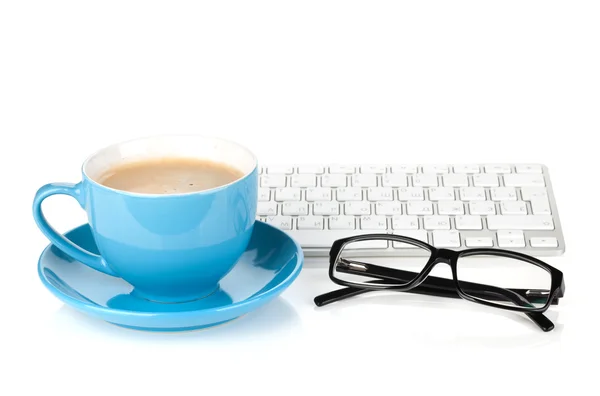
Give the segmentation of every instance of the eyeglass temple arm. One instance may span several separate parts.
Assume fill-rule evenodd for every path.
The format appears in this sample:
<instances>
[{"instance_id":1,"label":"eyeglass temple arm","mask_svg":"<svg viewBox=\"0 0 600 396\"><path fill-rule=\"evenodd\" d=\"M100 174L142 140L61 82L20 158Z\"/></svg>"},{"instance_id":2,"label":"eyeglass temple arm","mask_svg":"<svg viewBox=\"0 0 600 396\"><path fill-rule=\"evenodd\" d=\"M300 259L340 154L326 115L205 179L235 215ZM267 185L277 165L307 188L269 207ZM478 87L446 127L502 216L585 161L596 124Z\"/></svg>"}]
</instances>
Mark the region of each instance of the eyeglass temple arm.
<instances>
[{"instance_id":1,"label":"eyeglass temple arm","mask_svg":"<svg viewBox=\"0 0 600 396\"><path fill-rule=\"evenodd\" d=\"M415 278L417 273L409 271L394 269L360 262L352 260L344 259L337 267L338 271L354 274L392 280L407 282ZM478 297L494 300L502 300L504 295L501 291L508 290L522 298L519 300L534 303L542 299L546 300L549 290L532 289L495 288L492 286L470 282L460 281L461 289L466 290ZM430 276L417 288L426 286L433 287L432 291L445 290L459 297L456 291L454 282L448 279ZM351 266L345 265L345 263L352 264L357 264L368 269L365 271L360 271ZM551 303L555 305L558 304L560 296L555 296ZM497 293L491 296L488 291L496 289Z\"/></svg>"},{"instance_id":2,"label":"eyeglass temple arm","mask_svg":"<svg viewBox=\"0 0 600 396\"><path fill-rule=\"evenodd\" d=\"M322 306L348 298L369 292L374 291L373 289L364 289L358 288L346 287L323 294L315 297L314 301L317 306ZM441 288L436 286L429 286L425 284L421 284L415 288L404 292L409 293L427 295L438 297L442 297L458 299L461 298L455 290L449 290L445 288ZM377 280L369 281L366 283L388 284L391 286L398 282L386 279L379 279ZM492 297L495 299L502 299L498 296L486 296L489 300ZM513 301L519 299L514 296L512 298L508 297ZM508 296L504 296L504 301Z\"/></svg>"},{"instance_id":3,"label":"eyeglass temple arm","mask_svg":"<svg viewBox=\"0 0 600 396\"><path fill-rule=\"evenodd\" d=\"M365 293L375 291L371 289L363 289L348 287L338 289L315 297L314 301L317 306L322 306ZM446 291L446 290L434 287L429 287L423 284L413 289L405 292L409 293L426 295L459 299L461 297L454 291ZM368 283L388 284L391 286L398 283L390 280L380 279L382 280L375 280L367 282Z\"/></svg>"},{"instance_id":4,"label":"eyeglass temple arm","mask_svg":"<svg viewBox=\"0 0 600 396\"><path fill-rule=\"evenodd\" d=\"M393 285L399 281L406 282L407 280L413 279L416 274L409 271L395 270L368 264L369 273L355 270L349 267L338 265L338 270L342 272L379 277L383 280L375 280L367 283L381 283ZM429 277L422 284L415 288L407 291L411 293L453 298L460 298L452 281L446 279L434 277ZM479 294L485 294L484 298L501 300L502 297L507 298L517 304L521 303L530 306L529 302L522 296L511 290L482 285L468 282L464 282L462 286L467 286L467 289L474 288L468 292L476 291ZM313 300L318 307L354 296L373 290L347 287L318 296ZM524 313L545 332L549 331L553 329L554 325L546 316L541 313ZM390 272L400 276L391 276L386 272ZM353 261L353 263L364 264L359 262ZM487 290L480 290L483 286Z\"/></svg>"},{"instance_id":5,"label":"eyeglass temple arm","mask_svg":"<svg viewBox=\"0 0 600 396\"><path fill-rule=\"evenodd\" d=\"M451 281L441 278L433 277L429 277L421 284L415 288L404 292L409 293L459 299L461 298ZM349 287L345 287L340 289L317 296L314 301L317 306L321 306L375 290ZM410 275L392 278L381 276L382 279L377 279L366 283L388 284L392 286L396 284L400 281L405 282L413 278L417 274L407 271L394 270L394 271L403 272ZM496 294L490 294L485 296L486 298L494 300L505 300L508 296L503 296L500 293ZM344 272L352 274L359 274L364 275L364 273L345 267L339 267L340 272ZM517 296L509 297L513 301L517 299L518 293ZM448 282L448 285L444 285L443 282ZM481 293L478 297L484 297ZM369 274L370 277L375 274Z\"/></svg>"},{"instance_id":6,"label":"eyeglass temple arm","mask_svg":"<svg viewBox=\"0 0 600 396\"><path fill-rule=\"evenodd\" d=\"M322 306L342 300L375 290L367 289L362 289L346 287L315 297L314 301L317 306ZM437 289L420 285L420 286L407 292L415 294L419 294L460 299L459 293L446 291L442 289ZM544 315L540 313L525 313L529 318L545 332L551 331L554 327L554 324ZM395 284L394 282L385 280L376 280L371 282Z\"/></svg>"}]
</instances>

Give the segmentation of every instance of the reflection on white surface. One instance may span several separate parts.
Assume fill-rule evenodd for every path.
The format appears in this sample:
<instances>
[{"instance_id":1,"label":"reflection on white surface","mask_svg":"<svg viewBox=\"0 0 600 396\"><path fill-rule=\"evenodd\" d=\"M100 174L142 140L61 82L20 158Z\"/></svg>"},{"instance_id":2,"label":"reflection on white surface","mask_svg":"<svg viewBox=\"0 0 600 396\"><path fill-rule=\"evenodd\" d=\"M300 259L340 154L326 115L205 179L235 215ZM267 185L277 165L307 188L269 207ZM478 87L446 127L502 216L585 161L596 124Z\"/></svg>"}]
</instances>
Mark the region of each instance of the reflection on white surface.
<instances>
[{"instance_id":1,"label":"reflection on white surface","mask_svg":"<svg viewBox=\"0 0 600 396\"><path fill-rule=\"evenodd\" d=\"M358 314L362 315L362 330L366 333L378 333L383 337L389 337L393 335L409 342L413 345L437 346L441 348L451 346L472 346L502 349L508 348L539 347L544 345L560 343L563 325L557 322L558 312L547 311L546 316L555 323L555 329L547 333L542 332L525 314L487 307L461 300L386 291L367 294L321 307L314 307L315 311L327 313L335 322L347 322Z\"/></svg>"},{"instance_id":2,"label":"reflection on white surface","mask_svg":"<svg viewBox=\"0 0 600 396\"><path fill-rule=\"evenodd\" d=\"M249 338L257 338L270 335L292 329L301 329L301 321L295 309L284 298L278 297L265 306L227 323L203 329L179 332L152 332L123 328L89 316L81 313L64 304L52 318L50 325L58 331L75 333L83 331L93 332L130 341L153 342L173 342L192 343L196 341L220 341L233 342L238 341L242 342Z\"/></svg>"},{"instance_id":3,"label":"reflection on white surface","mask_svg":"<svg viewBox=\"0 0 600 396\"><path fill-rule=\"evenodd\" d=\"M554 331L544 333L525 314L489 307L463 300L389 291L371 292L317 308L312 301L315 296L341 288L329 280L326 269L322 268L323 264L313 260L308 262L295 285L288 292L296 298L289 301L305 300L313 314L301 311L303 322L314 316L313 321L318 320L318 327L314 322L309 324L319 328L319 337L349 340L367 337L370 345L388 346L393 349L396 343L406 352L415 352L431 348L435 350L462 348L477 350L512 350L538 348L555 351L560 348L569 306L564 302L551 306L545 314L555 325ZM431 275L446 277L450 268L442 263Z\"/></svg>"}]
</instances>

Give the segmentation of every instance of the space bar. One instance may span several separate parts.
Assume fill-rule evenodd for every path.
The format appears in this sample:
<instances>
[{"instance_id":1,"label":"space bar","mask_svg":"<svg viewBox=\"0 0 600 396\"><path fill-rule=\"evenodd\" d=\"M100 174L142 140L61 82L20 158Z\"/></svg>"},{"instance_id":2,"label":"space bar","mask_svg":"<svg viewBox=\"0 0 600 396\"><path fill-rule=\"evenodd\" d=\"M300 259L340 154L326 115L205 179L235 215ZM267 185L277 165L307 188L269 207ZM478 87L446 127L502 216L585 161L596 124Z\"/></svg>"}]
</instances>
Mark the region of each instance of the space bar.
<instances>
[{"instance_id":1,"label":"space bar","mask_svg":"<svg viewBox=\"0 0 600 396\"><path fill-rule=\"evenodd\" d=\"M371 232L352 230L325 230L321 231L317 230L288 230L287 233L300 244L301 248L330 248L335 240L357 235L365 234L378 233L377 231L369 231ZM373 240L371 241L361 242L348 247L353 247L359 249L383 249L387 248L387 241L381 240Z\"/></svg>"}]
</instances>

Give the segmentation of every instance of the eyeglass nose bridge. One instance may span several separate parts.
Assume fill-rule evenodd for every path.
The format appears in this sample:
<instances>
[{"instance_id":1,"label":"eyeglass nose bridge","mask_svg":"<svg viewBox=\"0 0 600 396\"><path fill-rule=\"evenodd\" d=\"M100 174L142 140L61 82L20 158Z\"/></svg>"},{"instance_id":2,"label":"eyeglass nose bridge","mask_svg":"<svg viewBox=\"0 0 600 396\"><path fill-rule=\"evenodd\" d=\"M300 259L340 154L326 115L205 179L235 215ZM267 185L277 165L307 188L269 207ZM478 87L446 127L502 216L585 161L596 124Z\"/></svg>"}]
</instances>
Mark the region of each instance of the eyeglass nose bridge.
<instances>
[{"instance_id":1,"label":"eyeglass nose bridge","mask_svg":"<svg viewBox=\"0 0 600 396\"><path fill-rule=\"evenodd\" d=\"M449 264L457 257L458 253L455 251L447 249L442 248L437 250L437 262L443 261Z\"/></svg>"},{"instance_id":2,"label":"eyeglass nose bridge","mask_svg":"<svg viewBox=\"0 0 600 396\"><path fill-rule=\"evenodd\" d=\"M451 266L451 262L457 257L457 252L448 249L440 248L442 249L437 249L432 252L432 257L436 257L428 266L430 269L439 263L445 263Z\"/></svg>"},{"instance_id":3,"label":"eyeglass nose bridge","mask_svg":"<svg viewBox=\"0 0 600 396\"><path fill-rule=\"evenodd\" d=\"M456 258L458 253L455 251L450 250L441 248L436 250L432 252L432 256L436 258L427 265L422 275L418 281L421 282L425 280L425 279L437 264L444 263L452 267L452 261Z\"/></svg>"}]
</instances>

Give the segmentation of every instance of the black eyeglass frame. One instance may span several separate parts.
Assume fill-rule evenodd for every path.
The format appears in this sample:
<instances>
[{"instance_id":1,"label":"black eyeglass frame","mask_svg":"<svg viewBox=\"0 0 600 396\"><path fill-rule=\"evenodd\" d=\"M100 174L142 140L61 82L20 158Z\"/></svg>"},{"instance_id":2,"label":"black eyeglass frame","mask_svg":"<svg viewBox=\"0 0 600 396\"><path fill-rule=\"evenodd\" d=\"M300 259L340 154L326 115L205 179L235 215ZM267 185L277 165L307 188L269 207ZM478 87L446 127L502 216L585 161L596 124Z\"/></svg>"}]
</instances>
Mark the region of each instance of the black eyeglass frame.
<instances>
[{"instance_id":1,"label":"black eyeglass frame","mask_svg":"<svg viewBox=\"0 0 600 396\"><path fill-rule=\"evenodd\" d=\"M454 286L458 295L465 300L493 307L517 312L530 313L544 313L556 299L563 296L565 287L563 273L557 269L536 258L518 252L493 248L476 248L461 250L454 250L442 248L437 248L422 241L408 237L392 234L365 234L336 240L330 250L330 256L329 277L334 283L355 289L409 291L416 288L424 282L434 267L441 262L449 264L452 272ZM464 292L460 285L461 281L458 280L458 258L483 255L517 259L537 266L549 272L551 277L551 284L545 305L538 307L523 307L500 304L472 296ZM335 275L335 270L340 258L341 253L347 244L367 240L389 240L416 246L431 252L431 256L423 268L413 279L402 285L393 284L359 283L339 279ZM369 264L365 262L366 270L359 272L363 275L381 279L378 275L370 273L368 269ZM399 271L390 269L389 272Z\"/></svg>"}]
</instances>

